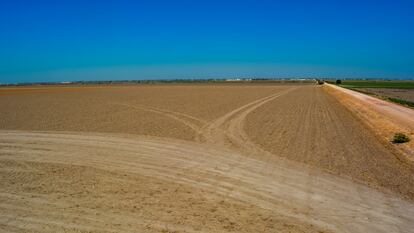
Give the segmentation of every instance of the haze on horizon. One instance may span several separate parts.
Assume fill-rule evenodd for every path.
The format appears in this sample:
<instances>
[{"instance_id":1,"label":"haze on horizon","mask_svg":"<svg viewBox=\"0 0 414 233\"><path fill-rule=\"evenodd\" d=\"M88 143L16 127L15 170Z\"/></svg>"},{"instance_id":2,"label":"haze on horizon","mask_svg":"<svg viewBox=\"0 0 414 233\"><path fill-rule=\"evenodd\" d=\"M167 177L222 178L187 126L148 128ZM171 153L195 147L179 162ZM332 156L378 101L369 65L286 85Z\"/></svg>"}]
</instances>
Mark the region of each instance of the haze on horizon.
<instances>
[{"instance_id":1,"label":"haze on horizon","mask_svg":"<svg viewBox=\"0 0 414 233\"><path fill-rule=\"evenodd\" d=\"M414 79L414 19L412 15L414 5L412 1L288 1L159 1L22 1L11 1L1 1L0 7L0 83L52 81L190 78L265 77L312 77L327 76L337 78L385 78Z\"/></svg>"}]
</instances>

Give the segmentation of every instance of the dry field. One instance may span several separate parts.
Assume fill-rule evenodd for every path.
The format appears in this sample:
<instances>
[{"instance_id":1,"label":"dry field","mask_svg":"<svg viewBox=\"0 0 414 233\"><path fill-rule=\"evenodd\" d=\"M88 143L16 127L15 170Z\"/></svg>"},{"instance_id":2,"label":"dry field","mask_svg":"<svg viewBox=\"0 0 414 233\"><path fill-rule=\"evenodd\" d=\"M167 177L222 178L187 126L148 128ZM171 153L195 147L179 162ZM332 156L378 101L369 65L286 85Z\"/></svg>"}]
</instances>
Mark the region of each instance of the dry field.
<instances>
[{"instance_id":1,"label":"dry field","mask_svg":"<svg viewBox=\"0 0 414 233\"><path fill-rule=\"evenodd\" d=\"M146 135L192 140L197 136L193 128L194 125L200 126L206 122L215 119L237 107L284 89L284 86L240 86L230 87L226 85L211 86L199 85L194 86L188 85L181 86L173 85L144 85L140 86L111 86L80 87L76 88L68 87L20 88L8 90L0 90L0 129L25 130L59 131L105 132L116 133Z\"/></svg>"},{"instance_id":2,"label":"dry field","mask_svg":"<svg viewBox=\"0 0 414 233\"><path fill-rule=\"evenodd\" d=\"M414 109L397 104L369 95L363 94L359 92L327 84L324 89L329 93L344 106L346 107L376 134L376 138L380 140L384 145L391 146L393 150L399 151L396 153L398 160L404 160L409 163L414 163L414 142L412 139L410 142L399 144L390 143L393 139L396 132L404 133L405 134L412 138L414 137Z\"/></svg>"},{"instance_id":3,"label":"dry field","mask_svg":"<svg viewBox=\"0 0 414 233\"><path fill-rule=\"evenodd\" d=\"M400 99L412 102L414 102L414 89L401 89L383 88L359 88L357 89L365 92L370 93L383 97L388 97Z\"/></svg>"},{"instance_id":4,"label":"dry field","mask_svg":"<svg viewBox=\"0 0 414 233\"><path fill-rule=\"evenodd\" d=\"M414 165L399 159L398 152L375 137L371 130L320 86L310 85L239 85L200 85L159 85L13 88L0 89L0 232L410 232L414 227Z\"/></svg>"}]
</instances>

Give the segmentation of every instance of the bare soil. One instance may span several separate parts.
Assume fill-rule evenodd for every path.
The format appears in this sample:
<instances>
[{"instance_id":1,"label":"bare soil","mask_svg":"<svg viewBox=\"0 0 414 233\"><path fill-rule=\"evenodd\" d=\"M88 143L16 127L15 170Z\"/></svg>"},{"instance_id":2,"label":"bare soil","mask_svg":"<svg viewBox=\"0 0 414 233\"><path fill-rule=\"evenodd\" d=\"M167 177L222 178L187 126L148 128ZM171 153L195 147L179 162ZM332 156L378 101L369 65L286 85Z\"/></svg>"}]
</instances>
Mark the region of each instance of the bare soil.
<instances>
[{"instance_id":1,"label":"bare soil","mask_svg":"<svg viewBox=\"0 0 414 233\"><path fill-rule=\"evenodd\" d=\"M176 138L191 140L197 136L191 127L192 123L200 126L207 121L214 119L237 107L259 98L264 97L286 87L282 85L251 86L239 85L229 86L225 85L141 85L137 86L109 86L20 88L0 89L0 129L40 130L123 133ZM178 114L180 117L193 118L190 125L174 116Z\"/></svg>"},{"instance_id":2,"label":"bare soil","mask_svg":"<svg viewBox=\"0 0 414 233\"><path fill-rule=\"evenodd\" d=\"M414 163L414 140L407 143L397 144L390 143L396 133L403 133L414 139L414 110L397 104L347 89L346 89L331 85L327 85L325 90L329 93L343 105L347 107L362 123L372 129L380 141L385 145L392 147L392 149L398 151L399 159L406 161L408 160L408 163Z\"/></svg>"},{"instance_id":3,"label":"bare soil","mask_svg":"<svg viewBox=\"0 0 414 233\"><path fill-rule=\"evenodd\" d=\"M371 130L364 126L358 118L354 116L333 97L326 92L323 87L305 86L296 91L291 92L281 97L276 101L270 102L262 106L247 117L245 129L250 138L258 145L275 155L317 167L338 175L346 176L371 186L389 189L414 201L414 166L401 160L398 153L385 146L392 143L378 140Z\"/></svg>"},{"instance_id":4,"label":"bare soil","mask_svg":"<svg viewBox=\"0 0 414 233\"><path fill-rule=\"evenodd\" d=\"M412 165L395 159L397 152L386 146L349 111L319 86L307 85L154 85L132 86L58 87L0 90L0 231L9 232L410 232L414 226L413 181Z\"/></svg>"}]
</instances>

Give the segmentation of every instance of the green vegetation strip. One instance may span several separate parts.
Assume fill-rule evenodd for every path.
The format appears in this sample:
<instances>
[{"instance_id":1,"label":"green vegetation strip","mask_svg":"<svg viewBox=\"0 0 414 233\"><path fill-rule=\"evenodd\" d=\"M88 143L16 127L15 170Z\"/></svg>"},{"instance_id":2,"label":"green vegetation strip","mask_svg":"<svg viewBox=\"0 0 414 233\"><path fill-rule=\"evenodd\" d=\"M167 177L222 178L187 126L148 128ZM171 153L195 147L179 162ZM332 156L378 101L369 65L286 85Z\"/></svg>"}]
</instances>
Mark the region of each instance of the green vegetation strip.
<instances>
[{"instance_id":1,"label":"green vegetation strip","mask_svg":"<svg viewBox=\"0 0 414 233\"><path fill-rule=\"evenodd\" d=\"M414 102L408 101L401 99L389 97L387 97L388 100L392 102L399 103L397 104L405 105L410 107L414 107Z\"/></svg>"},{"instance_id":2,"label":"green vegetation strip","mask_svg":"<svg viewBox=\"0 0 414 233\"><path fill-rule=\"evenodd\" d=\"M346 88L385 88L406 89L414 89L414 81L366 81L360 80L362 81L342 81L342 84L339 85Z\"/></svg>"}]
</instances>

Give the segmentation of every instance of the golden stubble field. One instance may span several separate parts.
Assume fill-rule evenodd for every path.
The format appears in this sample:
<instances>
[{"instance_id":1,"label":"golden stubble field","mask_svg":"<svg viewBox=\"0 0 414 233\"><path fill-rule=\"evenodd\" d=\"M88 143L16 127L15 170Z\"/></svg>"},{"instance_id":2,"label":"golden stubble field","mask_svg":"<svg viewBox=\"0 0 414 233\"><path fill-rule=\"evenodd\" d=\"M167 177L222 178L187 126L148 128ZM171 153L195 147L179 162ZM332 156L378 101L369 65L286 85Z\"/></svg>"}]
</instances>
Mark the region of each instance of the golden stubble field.
<instances>
[{"instance_id":1,"label":"golden stubble field","mask_svg":"<svg viewBox=\"0 0 414 233\"><path fill-rule=\"evenodd\" d=\"M362 122L321 87L311 84L282 85L266 84L194 84L190 85L159 85L5 88L0 90L0 231L9 232L409 232L414 226L414 172L413 165L400 160L396 151L376 138Z\"/></svg>"}]
</instances>

